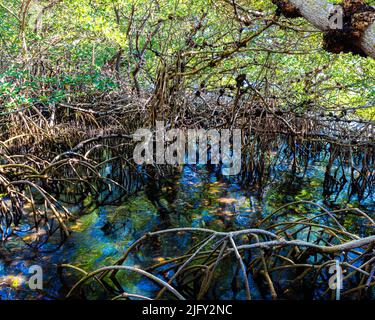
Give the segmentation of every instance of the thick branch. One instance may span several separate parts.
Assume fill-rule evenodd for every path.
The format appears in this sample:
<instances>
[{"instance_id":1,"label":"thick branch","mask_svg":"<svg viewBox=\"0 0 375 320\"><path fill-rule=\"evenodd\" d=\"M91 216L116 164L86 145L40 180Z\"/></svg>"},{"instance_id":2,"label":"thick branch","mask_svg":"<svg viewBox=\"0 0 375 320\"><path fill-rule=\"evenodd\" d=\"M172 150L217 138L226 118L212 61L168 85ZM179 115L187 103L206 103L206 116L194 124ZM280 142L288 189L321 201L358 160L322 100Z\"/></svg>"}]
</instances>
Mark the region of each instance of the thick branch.
<instances>
[{"instance_id":1,"label":"thick branch","mask_svg":"<svg viewBox=\"0 0 375 320\"><path fill-rule=\"evenodd\" d=\"M363 55L375 58L375 22L374 24L375 8L368 6L362 1L358 1L344 0L342 6L344 13L344 28L341 30L333 23L332 16L335 11L334 5L325 0L273 0L274 3L277 4L281 12L287 17L292 17L301 16L303 17L321 31L325 32L332 42L337 45L337 48L325 48L329 51L336 52L348 52L359 53ZM357 18L360 20L358 24ZM328 46L332 46L331 42Z\"/></svg>"}]
</instances>

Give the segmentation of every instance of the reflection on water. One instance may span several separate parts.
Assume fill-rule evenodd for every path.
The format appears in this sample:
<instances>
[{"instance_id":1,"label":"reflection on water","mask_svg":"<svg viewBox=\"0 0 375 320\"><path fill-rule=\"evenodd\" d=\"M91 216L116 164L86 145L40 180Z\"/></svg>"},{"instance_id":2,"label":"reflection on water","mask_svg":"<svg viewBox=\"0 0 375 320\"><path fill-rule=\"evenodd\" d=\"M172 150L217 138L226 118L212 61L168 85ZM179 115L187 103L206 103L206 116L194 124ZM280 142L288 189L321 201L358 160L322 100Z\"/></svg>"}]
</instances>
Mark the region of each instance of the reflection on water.
<instances>
[{"instance_id":1,"label":"reflection on water","mask_svg":"<svg viewBox=\"0 0 375 320\"><path fill-rule=\"evenodd\" d=\"M73 235L59 248L51 243L46 244L39 250L27 246L22 240L38 240L39 234L27 235L22 239L12 239L0 249L0 299L50 299L63 298L67 292L68 279L73 279L75 272L65 270L63 278L57 269L58 264L69 263L89 271L115 262L130 244L147 232L165 228L191 226L226 231L248 228L255 225L259 219L268 213L286 203L301 200L312 200L322 204L334 206L345 205L346 199L342 196L332 203L324 202L322 195L323 189L324 170L316 165L305 171L303 175L293 176L277 173L274 180L269 182L262 194L251 192L242 187L236 181L228 179L224 180L212 167L185 166L177 175L161 181L149 183L142 191L131 197L122 206L103 206L83 216L72 225ZM190 235L171 238L166 237L163 244L154 243L135 256L131 256L127 263L133 265L147 264L148 260L158 261L172 252L188 248L192 240ZM29 291L27 284L28 268L34 264L42 265L44 272L44 292ZM133 274L126 274L126 285L131 291L144 294L157 289L148 281ZM244 293L236 290L234 284L228 284L233 290L229 293L224 282L231 279L222 279L222 284L217 289L218 294L212 298L219 299L233 298L240 299L244 298ZM369 211L374 210L372 196L361 204ZM295 206L290 209L292 214L303 214L304 207ZM89 295L100 298L94 287ZM354 198L348 205L359 205Z\"/></svg>"}]
</instances>

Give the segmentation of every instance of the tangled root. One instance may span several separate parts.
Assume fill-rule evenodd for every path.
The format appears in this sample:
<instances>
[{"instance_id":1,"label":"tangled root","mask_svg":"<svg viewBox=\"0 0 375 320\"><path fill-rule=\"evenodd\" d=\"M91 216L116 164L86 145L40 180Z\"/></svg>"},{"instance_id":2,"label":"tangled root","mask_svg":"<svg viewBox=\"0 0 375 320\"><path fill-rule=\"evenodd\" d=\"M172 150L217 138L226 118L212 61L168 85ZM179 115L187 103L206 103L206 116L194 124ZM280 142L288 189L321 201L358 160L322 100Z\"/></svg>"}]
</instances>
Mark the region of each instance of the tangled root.
<instances>
[{"instance_id":1,"label":"tangled root","mask_svg":"<svg viewBox=\"0 0 375 320\"><path fill-rule=\"evenodd\" d=\"M131 244L125 251L123 256L113 265L103 267L89 273L73 265L63 264L60 269L69 268L84 274L71 288L67 296L70 298L91 288L88 282L95 281L106 291L108 299L164 299L173 296L179 299L189 299L198 300L210 298L217 289L217 283L225 287L224 278L232 278L245 293L248 300L252 299L254 294L261 294L262 298L283 299L295 297L301 285L320 299L330 299L334 297L329 286L329 270L331 266L339 264L344 274L345 288L339 295L346 299L359 299L368 297L375 284L374 246L375 236L363 237L350 233L342 224L351 214L365 220L368 231L375 225L374 219L358 209L349 209L331 211L311 202L302 201L297 204L317 207L305 216L294 218L288 215L288 207L294 203L287 204L270 214L256 225L256 229L250 229L228 232L221 232L208 229L194 228L179 228L150 232ZM144 266L128 266L129 257L136 255L152 243L157 247L163 246L163 239L175 240L190 235L195 244L186 251L166 257ZM120 272L131 272L139 274L155 282L160 288L154 291L152 298L128 292L123 279L127 279L120 276ZM324 217L325 224L318 222ZM287 282L281 280L288 276ZM229 266L238 265L236 269ZM236 270L233 275L230 270Z\"/></svg>"}]
</instances>

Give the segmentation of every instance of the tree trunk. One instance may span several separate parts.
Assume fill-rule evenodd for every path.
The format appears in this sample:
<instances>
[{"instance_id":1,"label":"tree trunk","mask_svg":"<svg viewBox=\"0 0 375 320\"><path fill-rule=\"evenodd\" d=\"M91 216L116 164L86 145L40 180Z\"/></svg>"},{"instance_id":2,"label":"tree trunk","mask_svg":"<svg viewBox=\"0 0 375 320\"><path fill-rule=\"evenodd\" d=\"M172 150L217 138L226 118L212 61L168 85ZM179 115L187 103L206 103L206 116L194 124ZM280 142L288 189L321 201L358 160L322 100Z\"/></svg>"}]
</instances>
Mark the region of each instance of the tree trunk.
<instances>
[{"instance_id":1,"label":"tree trunk","mask_svg":"<svg viewBox=\"0 0 375 320\"><path fill-rule=\"evenodd\" d=\"M330 18L333 12L333 5L326 0L288 0L288 2L298 9L299 13L308 21L321 31L326 32L332 31L332 23L330 22ZM359 47L364 53L366 55L370 57L375 58L375 24L372 18L372 23L365 29L361 36L358 40L353 40L351 39L353 47ZM283 1L285 5L286 1Z\"/></svg>"}]
</instances>

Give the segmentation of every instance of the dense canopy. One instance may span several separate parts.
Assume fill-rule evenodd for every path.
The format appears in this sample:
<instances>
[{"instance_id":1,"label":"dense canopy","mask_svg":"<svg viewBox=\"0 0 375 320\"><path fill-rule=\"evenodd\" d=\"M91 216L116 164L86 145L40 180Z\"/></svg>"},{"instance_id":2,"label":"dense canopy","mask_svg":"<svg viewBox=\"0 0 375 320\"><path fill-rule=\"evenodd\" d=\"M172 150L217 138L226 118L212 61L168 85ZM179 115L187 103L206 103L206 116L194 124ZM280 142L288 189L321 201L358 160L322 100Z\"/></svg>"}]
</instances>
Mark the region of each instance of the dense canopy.
<instances>
[{"instance_id":1,"label":"dense canopy","mask_svg":"<svg viewBox=\"0 0 375 320\"><path fill-rule=\"evenodd\" d=\"M123 299L337 299L375 299L375 133L375 0L0 0L0 299L60 299L65 297ZM136 129L146 129L152 134L160 122L168 129L237 132L237 139L226 136L228 144L239 141L239 171L229 177L222 174L223 160L216 162L212 137L206 151L206 163L182 162L163 164L151 161L141 163L134 160ZM31 265L43 266L45 291L25 289L25 271ZM332 267L345 272L341 288L332 273ZM224 148L221 140L221 155L230 158L236 151ZM161 142L154 138L147 145L152 147ZM190 150L196 155L197 143L195 139ZM173 144L175 136L160 146Z\"/></svg>"}]
</instances>

